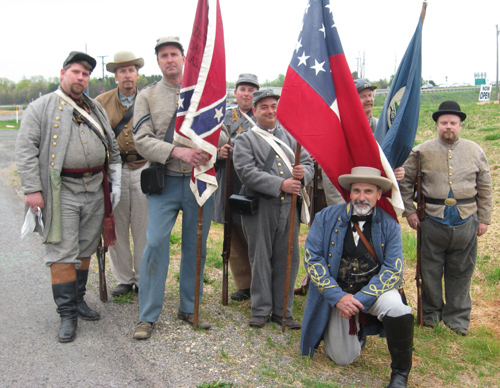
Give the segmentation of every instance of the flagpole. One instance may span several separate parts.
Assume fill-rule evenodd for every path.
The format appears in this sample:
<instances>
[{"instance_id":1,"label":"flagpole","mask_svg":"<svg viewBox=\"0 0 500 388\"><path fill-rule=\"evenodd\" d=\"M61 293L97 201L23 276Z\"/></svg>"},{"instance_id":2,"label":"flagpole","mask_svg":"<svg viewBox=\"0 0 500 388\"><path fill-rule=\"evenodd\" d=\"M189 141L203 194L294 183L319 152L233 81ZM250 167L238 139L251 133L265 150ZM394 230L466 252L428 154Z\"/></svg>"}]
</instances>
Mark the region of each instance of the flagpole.
<instances>
[{"instance_id":1,"label":"flagpole","mask_svg":"<svg viewBox=\"0 0 500 388\"><path fill-rule=\"evenodd\" d=\"M197 240L197 252L196 261L195 284L194 306L193 327L194 329L198 328L199 306L200 285L201 263L202 240L203 232L203 206L199 206L198 217Z\"/></svg>"},{"instance_id":2,"label":"flagpole","mask_svg":"<svg viewBox=\"0 0 500 388\"><path fill-rule=\"evenodd\" d=\"M422 25L423 25L426 14L426 9L428 2L429 1L424 1L422 5L421 15L421 19Z\"/></svg>"},{"instance_id":3,"label":"flagpole","mask_svg":"<svg viewBox=\"0 0 500 388\"><path fill-rule=\"evenodd\" d=\"M289 290L290 283L291 269L291 262L292 258L294 234L295 218L297 199L297 195L293 193L292 198L290 216L289 236L288 243L287 261L286 274L285 286L284 299L284 303L282 317L282 333L286 332L285 331L286 325L287 311ZM295 166L300 165L301 151L301 145L297 142L296 150L295 155ZM307 206L304 202L301 206Z\"/></svg>"}]
</instances>

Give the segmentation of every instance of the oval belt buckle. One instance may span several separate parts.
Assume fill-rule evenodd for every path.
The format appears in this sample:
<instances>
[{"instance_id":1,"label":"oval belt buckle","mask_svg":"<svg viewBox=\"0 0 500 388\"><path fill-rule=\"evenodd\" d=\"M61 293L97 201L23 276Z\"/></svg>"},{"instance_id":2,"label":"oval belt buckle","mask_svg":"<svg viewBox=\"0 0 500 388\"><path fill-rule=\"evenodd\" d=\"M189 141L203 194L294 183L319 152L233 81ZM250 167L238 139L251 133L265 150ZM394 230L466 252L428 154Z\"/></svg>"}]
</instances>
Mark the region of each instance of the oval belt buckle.
<instances>
[{"instance_id":1,"label":"oval belt buckle","mask_svg":"<svg viewBox=\"0 0 500 388\"><path fill-rule=\"evenodd\" d=\"M133 162L137 160L137 155L133 154L129 155L127 157L127 162Z\"/></svg>"},{"instance_id":2,"label":"oval belt buckle","mask_svg":"<svg viewBox=\"0 0 500 388\"><path fill-rule=\"evenodd\" d=\"M452 206L456 205L457 202L455 198L447 198L444 200L444 204L447 206Z\"/></svg>"},{"instance_id":3,"label":"oval belt buckle","mask_svg":"<svg viewBox=\"0 0 500 388\"><path fill-rule=\"evenodd\" d=\"M93 172L84 172L83 175L83 177L88 178L92 176L93 176Z\"/></svg>"}]
</instances>

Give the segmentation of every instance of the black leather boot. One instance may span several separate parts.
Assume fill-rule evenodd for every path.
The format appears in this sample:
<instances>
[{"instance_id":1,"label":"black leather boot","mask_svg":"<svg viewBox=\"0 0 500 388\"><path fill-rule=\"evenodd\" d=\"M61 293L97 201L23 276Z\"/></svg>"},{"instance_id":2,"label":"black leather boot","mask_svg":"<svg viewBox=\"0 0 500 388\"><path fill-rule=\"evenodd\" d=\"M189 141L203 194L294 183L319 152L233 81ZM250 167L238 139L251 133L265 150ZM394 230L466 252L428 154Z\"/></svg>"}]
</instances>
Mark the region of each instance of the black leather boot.
<instances>
[{"instance_id":1,"label":"black leather boot","mask_svg":"<svg viewBox=\"0 0 500 388\"><path fill-rule=\"evenodd\" d=\"M85 301L84 296L86 292L86 287L88 276L88 270L76 270L77 286L77 310L78 316L85 320L93 321L98 320L101 318L100 314L89 307Z\"/></svg>"},{"instance_id":2,"label":"black leather boot","mask_svg":"<svg viewBox=\"0 0 500 388\"><path fill-rule=\"evenodd\" d=\"M383 321L387 336L387 345L392 358L391 367L391 379L388 388L403 388L407 387L407 382L412 363L413 334L414 332L414 318L412 314L407 314L399 317L384 317Z\"/></svg>"},{"instance_id":3,"label":"black leather boot","mask_svg":"<svg viewBox=\"0 0 500 388\"><path fill-rule=\"evenodd\" d=\"M61 318L61 323L58 336L59 342L70 342L74 340L76 336L77 323L76 300L76 281L66 283L56 284L52 285L53 296L56 304L58 306L57 311Z\"/></svg>"}]
</instances>

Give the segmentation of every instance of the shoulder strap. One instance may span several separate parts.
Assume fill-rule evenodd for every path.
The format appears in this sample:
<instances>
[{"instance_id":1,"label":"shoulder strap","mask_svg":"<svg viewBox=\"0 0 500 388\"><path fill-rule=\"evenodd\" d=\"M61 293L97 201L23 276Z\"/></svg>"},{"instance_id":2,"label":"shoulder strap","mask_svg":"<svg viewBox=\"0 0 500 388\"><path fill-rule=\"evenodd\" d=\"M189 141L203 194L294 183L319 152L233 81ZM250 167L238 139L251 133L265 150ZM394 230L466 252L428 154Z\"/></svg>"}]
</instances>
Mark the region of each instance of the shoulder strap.
<instances>
[{"instance_id":1,"label":"shoulder strap","mask_svg":"<svg viewBox=\"0 0 500 388\"><path fill-rule=\"evenodd\" d=\"M379 261L375 252L375 251L368 241L362 232L357 222L352 222L352 223L363 243L369 252L378 263Z\"/></svg>"},{"instance_id":2,"label":"shoulder strap","mask_svg":"<svg viewBox=\"0 0 500 388\"><path fill-rule=\"evenodd\" d=\"M134 101L127 111L125 113L121 120L116 126L113 130L115 134L115 136L117 139L119 135L125 126L130 120L132 117L134 112L135 100Z\"/></svg>"},{"instance_id":3,"label":"shoulder strap","mask_svg":"<svg viewBox=\"0 0 500 388\"><path fill-rule=\"evenodd\" d=\"M62 98L75 109L84 117L86 118L88 122L92 123L92 126L100 132L102 138L106 138L104 131L99 123L89 114L83 109L78 106L70 97L66 95L59 89L58 88L55 92L55 93Z\"/></svg>"}]
</instances>

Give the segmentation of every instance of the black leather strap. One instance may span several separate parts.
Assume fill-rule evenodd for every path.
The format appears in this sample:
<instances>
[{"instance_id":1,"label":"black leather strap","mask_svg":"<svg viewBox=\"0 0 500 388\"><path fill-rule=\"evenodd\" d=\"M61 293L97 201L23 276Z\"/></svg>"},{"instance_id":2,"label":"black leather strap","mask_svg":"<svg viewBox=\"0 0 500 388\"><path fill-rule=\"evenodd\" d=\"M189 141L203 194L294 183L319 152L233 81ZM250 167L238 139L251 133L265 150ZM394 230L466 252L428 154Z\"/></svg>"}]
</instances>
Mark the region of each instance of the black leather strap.
<instances>
[{"instance_id":1,"label":"black leather strap","mask_svg":"<svg viewBox=\"0 0 500 388\"><path fill-rule=\"evenodd\" d=\"M134 111L135 101L134 102L129 108L120 121L113 130L115 134L115 136L117 139L119 135L125 126L131 119L133 115Z\"/></svg>"},{"instance_id":2,"label":"black leather strap","mask_svg":"<svg viewBox=\"0 0 500 388\"><path fill-rule=\"evenodd\" d=\"M461 199L449 198L443 199L439 199L428 197L424 197L425 203L429 204L440 205L452 206L457 205L467 204L476 202L476 198L474 197Z\"/></svg>"}]
</instances>

